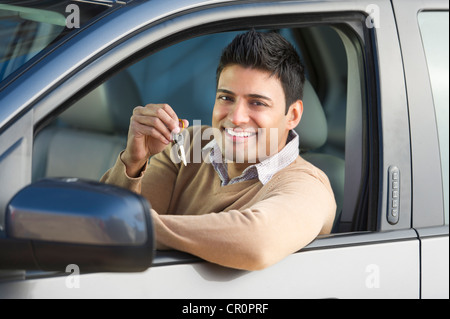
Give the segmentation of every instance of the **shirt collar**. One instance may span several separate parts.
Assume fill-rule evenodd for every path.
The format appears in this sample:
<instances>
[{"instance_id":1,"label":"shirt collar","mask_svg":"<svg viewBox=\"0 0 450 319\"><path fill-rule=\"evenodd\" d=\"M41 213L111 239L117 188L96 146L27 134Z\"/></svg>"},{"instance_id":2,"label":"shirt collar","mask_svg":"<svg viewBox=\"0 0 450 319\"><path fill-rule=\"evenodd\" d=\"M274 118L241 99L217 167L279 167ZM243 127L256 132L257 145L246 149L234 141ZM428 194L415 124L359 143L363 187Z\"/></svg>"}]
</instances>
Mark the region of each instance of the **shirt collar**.
<instances>
[{"instance_id":1,"label":"shirt collar","mask_svg":"<svg viewBox=\"0 0 450 319\"><path fill-rule=\"evenodd\" d=\"M230 180L228 174L227 166L223 161L223 157L219 146L215 139L211 140L202 150L204 152L209 152L209 160L218 174L222 182L222 186L256 178L264 185L278 172L292 163L298 157L299 151L299 135L294 131L290 129L287 139L286 145L281 151L259 163L247 167L240 176Z\"/></svg>"}]
</instances>

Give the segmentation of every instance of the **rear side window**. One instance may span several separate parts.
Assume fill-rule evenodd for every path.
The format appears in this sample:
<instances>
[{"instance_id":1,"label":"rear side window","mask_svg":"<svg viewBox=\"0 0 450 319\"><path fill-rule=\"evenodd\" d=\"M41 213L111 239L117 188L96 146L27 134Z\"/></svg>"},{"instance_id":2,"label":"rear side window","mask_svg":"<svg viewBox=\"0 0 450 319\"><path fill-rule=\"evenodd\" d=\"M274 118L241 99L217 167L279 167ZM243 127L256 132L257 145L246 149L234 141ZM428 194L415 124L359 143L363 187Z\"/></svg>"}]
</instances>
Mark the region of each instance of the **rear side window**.
<instances>
[{"instance_id":1,"label":"rear side window","mask_svg":"<svg viewBox=\"0 0 450 319\"><path fill-rule=\"evenodd\" d=\"M436 121L438 129L441 161L442 177L444 192L445 225L449 225L449 12L421 12L418 17L422 40L427 62L434 102Z\"/></svg>"}]
</instances>

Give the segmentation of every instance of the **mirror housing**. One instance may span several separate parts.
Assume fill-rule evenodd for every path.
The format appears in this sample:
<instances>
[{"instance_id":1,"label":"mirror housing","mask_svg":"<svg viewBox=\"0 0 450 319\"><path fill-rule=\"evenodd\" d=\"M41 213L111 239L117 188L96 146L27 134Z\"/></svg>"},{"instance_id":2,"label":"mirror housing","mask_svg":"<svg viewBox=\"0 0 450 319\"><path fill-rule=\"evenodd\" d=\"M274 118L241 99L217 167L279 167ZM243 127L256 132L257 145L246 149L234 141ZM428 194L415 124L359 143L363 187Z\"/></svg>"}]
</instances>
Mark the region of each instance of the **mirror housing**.
<instances>
[{"instance_id":1,"label":"mirror housing","mask_svg":"<svg viewBox=\"0 0 450 319\"><path fill-rule=\"evenodd\" d=\"M144 197L121 188L97 182L81 180L76 178L55 178L41 180L22 189L12 198L6 208L5 221L5 230L6 238L0 238L0 269L37 269L51 271L64 271L69 264L76 264L82 272L132 272L145 270L152 265L154 250L154 236L149 203Z\"/></svg>"}]
</instances>

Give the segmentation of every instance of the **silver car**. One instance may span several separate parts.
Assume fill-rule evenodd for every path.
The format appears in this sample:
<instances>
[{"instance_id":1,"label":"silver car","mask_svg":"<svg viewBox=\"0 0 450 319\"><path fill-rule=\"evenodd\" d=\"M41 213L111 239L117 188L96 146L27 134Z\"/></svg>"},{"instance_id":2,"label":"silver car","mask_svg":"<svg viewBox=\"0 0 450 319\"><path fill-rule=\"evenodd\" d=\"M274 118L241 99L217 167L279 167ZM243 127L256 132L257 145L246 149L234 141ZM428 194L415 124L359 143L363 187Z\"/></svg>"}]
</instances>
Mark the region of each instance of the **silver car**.
<instances>
[{"instance_id":1,"label":"silver car","mask_svg":"<svg viewBox=\"0 0 450 319\"><path fill-rule=\"evenodd\" d=\"M181 298L185 299L270 298L449 298L449 22L449 1L389 0L278 1L258 0L144 0L0 1L0 298ZM305 112L298 129L301 155L328 174L337 200L336 218L332 234L315 239L311 244L267 269L252 272L221 267L180 251L156 251L148 201L129 191L97 182L124 148L132 108L152 102L169 103L179 115L195 124L210 124L215 92L215 71L222 48L237 34L252 28L283 34L297 49L306 67ZM245 313L264 313L274 305L232 303L219 308L198 308L202 305L187 301L171 310L176 314L206 311L226 314Z\"/></svg>"}]
</instances>

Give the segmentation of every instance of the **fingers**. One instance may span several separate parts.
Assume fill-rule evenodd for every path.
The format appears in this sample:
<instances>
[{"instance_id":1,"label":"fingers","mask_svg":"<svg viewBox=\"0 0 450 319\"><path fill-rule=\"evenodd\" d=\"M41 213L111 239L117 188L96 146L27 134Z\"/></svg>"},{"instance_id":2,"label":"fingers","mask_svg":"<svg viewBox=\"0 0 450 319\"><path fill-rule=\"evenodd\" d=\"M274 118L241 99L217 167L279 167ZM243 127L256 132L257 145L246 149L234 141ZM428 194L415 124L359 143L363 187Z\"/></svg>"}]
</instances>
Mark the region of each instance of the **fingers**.
<instances>
[{"instance_id":1,"label":"fingers","mask_svg":"<svg viewBox=\"0 0 450 319\"><path fill-rule=\"evenodd\" d=\"M172 138L172 133L179 133L183 124L186 126L190 123L185 120L180 122L174 110L167 104L149 104L144 107L140 106L135 108L133 112L132 121L133 128L137 131L134 133L151 136L167 144Z\"/></svg>"},{"instance_id":2,"label":"fingers","mask_svg":"<svg viewBox=\"0 0 450 319\"><path fill-rule=\"evenodd\" d=\"M137 122L133 125L137 133L138 131L138 135L148 136L160 141L161 142L167 145L168 144L170 143L171 137L168 138L167 136L162 134L158 129L153 126L145 125Z\"/></svg>"},{"instance_id":3,"label":"fingers","mask_svg":"<svg viewBox=\"0 0 450 319\"><path fill-rule=\"evenodd\" d=\"M179 127L182 129L184 129L188 127L189 125L189 121L185 119L180 119L179 122L180 120Z\"/></svg>"}]
</instances>

